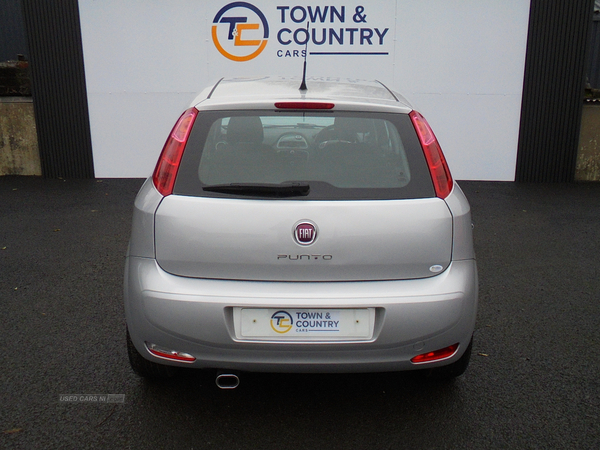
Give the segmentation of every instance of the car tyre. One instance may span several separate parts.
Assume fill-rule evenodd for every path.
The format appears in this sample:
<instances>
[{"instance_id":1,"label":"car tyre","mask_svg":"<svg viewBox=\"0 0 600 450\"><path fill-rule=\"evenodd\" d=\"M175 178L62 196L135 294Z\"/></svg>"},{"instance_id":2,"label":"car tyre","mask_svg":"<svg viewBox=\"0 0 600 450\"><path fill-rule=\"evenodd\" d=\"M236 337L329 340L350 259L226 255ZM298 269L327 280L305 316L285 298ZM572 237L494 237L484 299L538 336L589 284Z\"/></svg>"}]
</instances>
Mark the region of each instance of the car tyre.
<instances>
[{"instance_id":1,"label":"car tyre","mask_svg":"<svg viewBox=\"0 0 600 450\"><path fill-rule=\"evenodd\" d=\"M128 329L126 333L128 355L130 363L132 369L138 376L149 379L164 379L173 377L179 371L176 367L159 364L145 359L136 349L132 341Z\"/></svg>"},{"instance_id":2,"label":"car tyre","mask_svg":"<svg viewBox=\"0 0 600 450\"><path fill-rule=\"evenodd\" d=\"M469 364L472 350L473 341L473 337L472 337L468 347L460 359L453 363L445 366L424 370L423 375L428 379L438 381L450 381L463 374L466 370Z\"/></svg>"}]
</instances>

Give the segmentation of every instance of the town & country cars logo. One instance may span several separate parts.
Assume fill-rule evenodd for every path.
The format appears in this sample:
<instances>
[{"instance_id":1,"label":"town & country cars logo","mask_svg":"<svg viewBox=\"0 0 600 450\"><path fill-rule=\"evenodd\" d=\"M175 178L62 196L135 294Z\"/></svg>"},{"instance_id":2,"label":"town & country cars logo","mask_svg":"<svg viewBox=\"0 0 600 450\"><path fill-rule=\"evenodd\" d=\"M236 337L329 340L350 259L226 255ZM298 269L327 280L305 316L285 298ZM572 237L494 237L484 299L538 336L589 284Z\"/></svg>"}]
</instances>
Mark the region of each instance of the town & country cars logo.
<instances>
[{"instance_id":1,"label":"town & country cars logo","mask_svg":"<svg viewBox=\"0 0 600 450\"><path fill-rule=\"evenodd\" d=\"M255 6L246 2L232 2L221 8L214 18L212 28L212 37L214 45L221 54L230 60L242 62L254 59L263 51L267 44L269 36L269 28L267 20L263 13Z\"/></svg>"},{"instance_id":2,"label":"town & country cars logo","mask_svg":"<svg viewBox=\"0 0 600 450\"><path fill-rule=\"evenodd\" d=\"M288 332L292 329L294 322L291 315L286 311L278 311L271 316L271 327L276 333L284 334Z\"/></svg>"},{"instance_id":3,"label":"town & country cars logo","mask_svg":"<svg viewBox=\"0 0 600 450\"><path fill-rule=\"evenodd\" d=\"M213 43L220 54L231 61L244 62L253 60L263 53L269 41L270 30L269 21L271 22L273 43L270 53L278 58L305 58L308 54L314 56L341 57L354 56L389 56L393 41L389 37L390 27L384 25L390 18L377 12L373 14L363 5L329 5L325 4L313 5L273 4L269 6L266 15L256 6L248 2L236 1L227 4L220 9L214 17L211 30ZM372 7L373 12L378 8Z\"/></svg>"}]
</instances>

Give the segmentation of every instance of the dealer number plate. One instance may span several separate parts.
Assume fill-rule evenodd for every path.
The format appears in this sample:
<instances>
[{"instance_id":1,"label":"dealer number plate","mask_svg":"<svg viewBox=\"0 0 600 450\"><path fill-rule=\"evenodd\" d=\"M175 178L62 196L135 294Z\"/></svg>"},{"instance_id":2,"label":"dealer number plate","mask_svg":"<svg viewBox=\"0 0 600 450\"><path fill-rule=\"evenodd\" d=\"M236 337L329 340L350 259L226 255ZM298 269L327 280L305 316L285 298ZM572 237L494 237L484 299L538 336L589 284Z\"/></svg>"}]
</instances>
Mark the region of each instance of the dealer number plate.
<instances>
[{"instance_id":1,"label":"dealer number plate","mask_svg":"<svg viewBox=\"0 0 600 450\"><path fill-rule=\"evenodd\" d=\"M234 308L234 320L236 324L236 335L238 339L297 341L313 341L370 340L373 336L375 313L375 308L349 309L300 309Z\"/></svg>"}]
</instances>

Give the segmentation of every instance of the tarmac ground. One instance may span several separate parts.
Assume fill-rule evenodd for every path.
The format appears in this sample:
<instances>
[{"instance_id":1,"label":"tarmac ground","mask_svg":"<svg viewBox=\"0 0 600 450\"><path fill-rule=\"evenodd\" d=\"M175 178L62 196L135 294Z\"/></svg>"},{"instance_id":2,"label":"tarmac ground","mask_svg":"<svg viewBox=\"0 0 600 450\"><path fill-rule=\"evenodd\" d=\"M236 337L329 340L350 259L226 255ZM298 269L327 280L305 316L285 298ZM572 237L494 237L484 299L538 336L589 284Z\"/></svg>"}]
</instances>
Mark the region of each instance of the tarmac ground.
<instances>
[{"instance_id":1,"label":"tarmac ground","mask_svg":"<svg viewBox=\"0 0 600 450\"><path fill-rule=\"evenodd\" d=\"M238 449L300 448L313 449L600 449L600 338L600 183L526 184L503 182L459 182L471 202L480 281L480 300L471 365L464 375L450 384L426 382L404 374L303 375L243 374L239 389L223 392L214 386L214 374L195 372L161 383L145 382L132 372L127 361L122 296L123 264L129 235L133 200L143 179L56 180L24 177L0 177L0 365L0 448L137 448Z\"/></svg>"}]
</instances>

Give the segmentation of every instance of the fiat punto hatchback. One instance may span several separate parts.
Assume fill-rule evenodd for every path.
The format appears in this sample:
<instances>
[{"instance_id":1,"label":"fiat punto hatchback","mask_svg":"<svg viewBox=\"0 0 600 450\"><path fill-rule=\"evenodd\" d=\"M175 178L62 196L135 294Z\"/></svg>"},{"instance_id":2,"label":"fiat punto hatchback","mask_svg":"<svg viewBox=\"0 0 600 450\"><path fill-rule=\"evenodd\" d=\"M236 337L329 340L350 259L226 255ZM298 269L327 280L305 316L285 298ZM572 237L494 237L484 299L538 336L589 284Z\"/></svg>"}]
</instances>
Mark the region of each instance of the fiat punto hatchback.
<instances>
[{"instance_id":1,"label":"fiat punto hatchback","mask_svg":"<svg viewBox=\"0 0 600 450\"><path fill-rule=\"evenodd\" d=\"M124 292L129 356L134 371L144 377L167 377L182 367L217 370L219 387L236 387L239 371L298 372L373 372L424 369L427 374L448 379L462 374L468 365L476 315L478 292L469 203L452 177L436 138L425 119L404 98L381 83L352 80L311 79L300 89L300 80L292 78L223 79L203 92L179 118L166 142L154 172L141 189L135 201L132 232L126 263Z\"/></svg>"}]
</instances>

